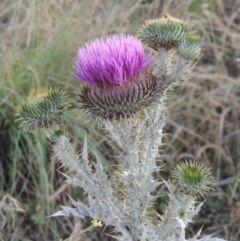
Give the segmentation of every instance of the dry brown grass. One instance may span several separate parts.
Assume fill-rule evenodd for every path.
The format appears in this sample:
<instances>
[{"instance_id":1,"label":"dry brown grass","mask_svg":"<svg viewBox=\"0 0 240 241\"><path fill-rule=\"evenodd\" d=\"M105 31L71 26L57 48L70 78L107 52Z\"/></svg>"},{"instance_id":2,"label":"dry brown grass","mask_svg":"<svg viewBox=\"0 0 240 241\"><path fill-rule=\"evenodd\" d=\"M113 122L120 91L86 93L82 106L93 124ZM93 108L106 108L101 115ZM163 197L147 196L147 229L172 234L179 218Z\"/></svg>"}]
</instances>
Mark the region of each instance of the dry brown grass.
<instances>
[{"instance_id":1,"label":"dry brown grass","mask_svg":"<svg viewBox=\"0 0 240 241\"><path fill-rule=\"evenodd\" d=\"M1 129L1 155L0 164L1 169L0 200L5 191L20 201L26 214L13 216L17 219L13 228L11 214L8 218L9 224L0 230L3 240L57 240L69 237L77 220L69 219L48 219L44 218L55 211L60 203L68 204L66 193L81 197L73 188L63 184L63 179L55 170L59 167L50 160L45 140L42 136L38 139L34 136L28 142L27 135L17 134L12 114L17 103L33 88L48 85L61 85L71 93L79 85L71 79L72 66L77 48L90 39L112 33L135 33L139 24L146 19L160 17L167 12L176 17L185 19L201 32L205 51L202 59L197 65L189 78L183 81L169 93L171 97L167 102L169 119L165 130L167 134L164 140L167 144L163 146L164 160L170 168L181 159L195 159L203 161L212 168L217 180L216 190L211 194L194 226L189 228L190 235L204 224L203 233L214 233L230 241L240 241L240 190L239 186L240 178L240 68L239 63L240 59L240 2L236 0L226 1L214 0L208 1L200 0L196 1L190 0L175 1L141 0L132 1L92 0L87 1L59 0L1 0L0 5L0 28L1 32L0 53L1 73L3 77L0 81ZM89 128L89 134L93 136L97 148L104 148L103 138ZM100 229L88 235L93 240L104 240ZM83 127L81 123L72 121L73 129L79 127L79 136ZM24 150L25 143L32 151ZM6 138L13 144L6 145ZM106 155L108 151L103 149Z\"/></svg>"}]
</instances>

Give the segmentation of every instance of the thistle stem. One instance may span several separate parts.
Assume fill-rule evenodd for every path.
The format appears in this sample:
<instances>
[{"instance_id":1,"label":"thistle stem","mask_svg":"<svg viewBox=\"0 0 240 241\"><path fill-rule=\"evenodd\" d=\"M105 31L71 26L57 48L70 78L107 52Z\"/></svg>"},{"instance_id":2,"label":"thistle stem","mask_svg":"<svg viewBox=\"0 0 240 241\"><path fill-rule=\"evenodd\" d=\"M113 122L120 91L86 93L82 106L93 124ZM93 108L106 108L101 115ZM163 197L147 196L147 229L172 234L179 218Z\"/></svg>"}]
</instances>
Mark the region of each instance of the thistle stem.
<instances>
[{"instance_id":1,"label":"thistle stem","mask_svg":"<svg viewBox=\"0 0 240 241\"><path fill-rule=\"evenodd\" d=\"M184 58L180 57L179 61L178 62L173 69L170 74L166 76L166 81L169 85L169 86L173 83L175 83L180 80L183 79L186 74L188 74L188 71L191 64L191 61L188 60Z\"/></svg>"},{"instance_id":2,"label":"thistle stem","mask_svg":"<svg viewBox=\"0 0 240 241\"><path fill-rule=\"evenodd\" d=\"M164 48L160 48L158 52L160 57L159 61L156 67L153 72L153 75L158 77L162 77L164 78L168 75L170 70L171 70L172 63L172 59L173 51L171 50L167 50Z\"/></svg>"}]
</instances>

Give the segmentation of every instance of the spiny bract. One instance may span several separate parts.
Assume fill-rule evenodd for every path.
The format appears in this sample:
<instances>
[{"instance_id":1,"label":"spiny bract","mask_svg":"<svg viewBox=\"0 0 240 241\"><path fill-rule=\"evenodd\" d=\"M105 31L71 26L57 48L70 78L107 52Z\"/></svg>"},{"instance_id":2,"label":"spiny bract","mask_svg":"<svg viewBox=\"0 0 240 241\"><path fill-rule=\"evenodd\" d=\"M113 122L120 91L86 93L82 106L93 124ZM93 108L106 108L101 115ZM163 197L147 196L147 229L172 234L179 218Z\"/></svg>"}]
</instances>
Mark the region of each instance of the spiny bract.
<instances>
[{"instance_id":1,"label":"spiny bract","mask_svg":"<svg viewBox=\"0 0 240 241\"><path fill-rule=\"evenodd\" d=\"M146 73L142 73L134 77L128 82L121 85L116 85L99 87L95 87L84 85L79 95L80 99L78 102L80 103L80 107L85 113L88 119L103 119L107 120L124 118L133 117L136 113L153 108L162 101L162 98L164 94L164 81Z\"/></svg>"},{"instance_id":2,"label":"spiny bract","mask_svg":"<svg viewBox=\"0 0 240 241\"><path fill-rule=\"evenodd\" d=\"M197 35L191 34L189 35L188 35L181 40L177 48L179 55L186 59L193 60L198 60L201 58L202 52L202 47L201 38Z\"/></svg>"},{"instance_id":3,"label":"spiny bract","mask_svg":"<svg viewBox=\"0 0 240 241\"><path fill-rule=\"evenodd\" d=\"M139 38L143 43L156 50L161 49L159 48L164 48L168 50L176 47L181 39L189 33L191 29L189 25L188 25L183 21L179 19L173 18L169 15L165 13L164 17L158 19L148 20L140 27L138 34Z\"/></svg>"},{"instance_id":4,"label":"spiny bract","mask_svg":"<svg viewBox=\"0 0 240 241\"><path fill-rule=\"evenodd\" d=\"M196 161L191 161L189 162L183 162L177 165L178 166L174 169L172 174L173 178L173 182L178 191L183 193L187 195L196 196L204 196L208 193L211 188L210 185L214 184L213 178L211 174L211 171L201 163L197 163Z\"/></svg>"},{"instance_id":5,"label":"spiny bract","mask_svg":"<svg viewBox=\"0 0 240 241\"><path fill-rule=\"evenodd\" d=\"M43 89L37 90L32 90L29 96L17 107L16 116L18 117L17 121L19 121L21 126L27 131L29 131L33 129L49 127L53 123L59 121L61 115L64 109L66 109L68 105L68 99L65 94L61 89L57 88L47 88Z\"/></svg>"}]
</instances>

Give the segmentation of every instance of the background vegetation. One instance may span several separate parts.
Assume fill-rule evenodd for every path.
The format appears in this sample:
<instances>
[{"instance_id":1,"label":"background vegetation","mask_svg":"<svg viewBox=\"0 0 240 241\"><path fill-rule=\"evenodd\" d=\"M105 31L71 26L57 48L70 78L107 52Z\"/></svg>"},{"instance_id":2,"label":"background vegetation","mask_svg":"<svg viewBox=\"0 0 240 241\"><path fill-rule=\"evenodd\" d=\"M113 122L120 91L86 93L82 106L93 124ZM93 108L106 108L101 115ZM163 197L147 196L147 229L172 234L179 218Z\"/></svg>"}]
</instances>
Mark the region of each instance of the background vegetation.
<instances>
[{"instance_id":1,"label":"background vegetation","mask_svg":"<svg viewBox=\"0 0 240 241\"><path fill-rule=\"evenodd\" d=\"M55 161L46 139L41 133L26 134L19 130L14 120L14 111L16 106L34 88L49 86L61 86L76 101L79 83L71 78L77 49L86 41L108 34L125 32L135 34L139 25L146 19L161 17L165 12L175 17L185 19L203 35L204 49L203 56L188 79L183 80L180 85L170 92L170 97L166 102L169 119L165 128L166 135L164 141L167 144L161 147L162 153L161 164L166 163L162 176L168 177L170 169L179 161L185 159L195 159L203 161L213 170L217 184L215 189L211 193L194 225L189 227L189 236L202 227L204 234L212 233L231 241L240 241L240 235L240 123L240 2L236 0L183 0L179 1L169 0L78 0L1 0L0 5L0 171L0 240L25 240L59 240L69 238L77 221L71 218L46 218L59 209L60 204L70 204L66 193L77 199L84 199L82 191L65 184L60 172L60 164ZM115 161L112 157L115 152L107 145L108 141L101 131L83 123L76 112L68 112L64 117L75 138L82 140L86 130L91 151L97 153L110 172ZM100 228L86 234L82 240L110 240ZM161 214L166 204L167 196L162 195L156 203L155 208Z\"/></svg>"}]
</instances>

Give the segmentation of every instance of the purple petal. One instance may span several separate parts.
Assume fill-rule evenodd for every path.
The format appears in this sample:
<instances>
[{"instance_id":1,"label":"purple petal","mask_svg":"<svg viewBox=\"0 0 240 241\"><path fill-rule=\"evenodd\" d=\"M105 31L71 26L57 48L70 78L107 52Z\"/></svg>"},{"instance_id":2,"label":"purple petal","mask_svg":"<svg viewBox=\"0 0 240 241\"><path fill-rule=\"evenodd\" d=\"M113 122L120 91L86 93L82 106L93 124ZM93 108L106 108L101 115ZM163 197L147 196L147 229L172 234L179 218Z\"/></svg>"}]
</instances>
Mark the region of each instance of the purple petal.
<instances>
[{"instance_id":1,"label":"purple petal","mask_svg":"<svg viewBox=\"0 0 240 241\"><path fill-rule=\"evenodd\" d=\"M94 40L83 47L79 48L78 53L78 61L77 59L75 78L84 82L90 85L107 84L116 84L120 85L129 80L134 76L135 76L139 73L143 72L149 67L153 60L151 56L146 56L141 42L136 37L129 35L119 34L121 35L113 35L103 38Z\"/></svg>"}]
</instances>

